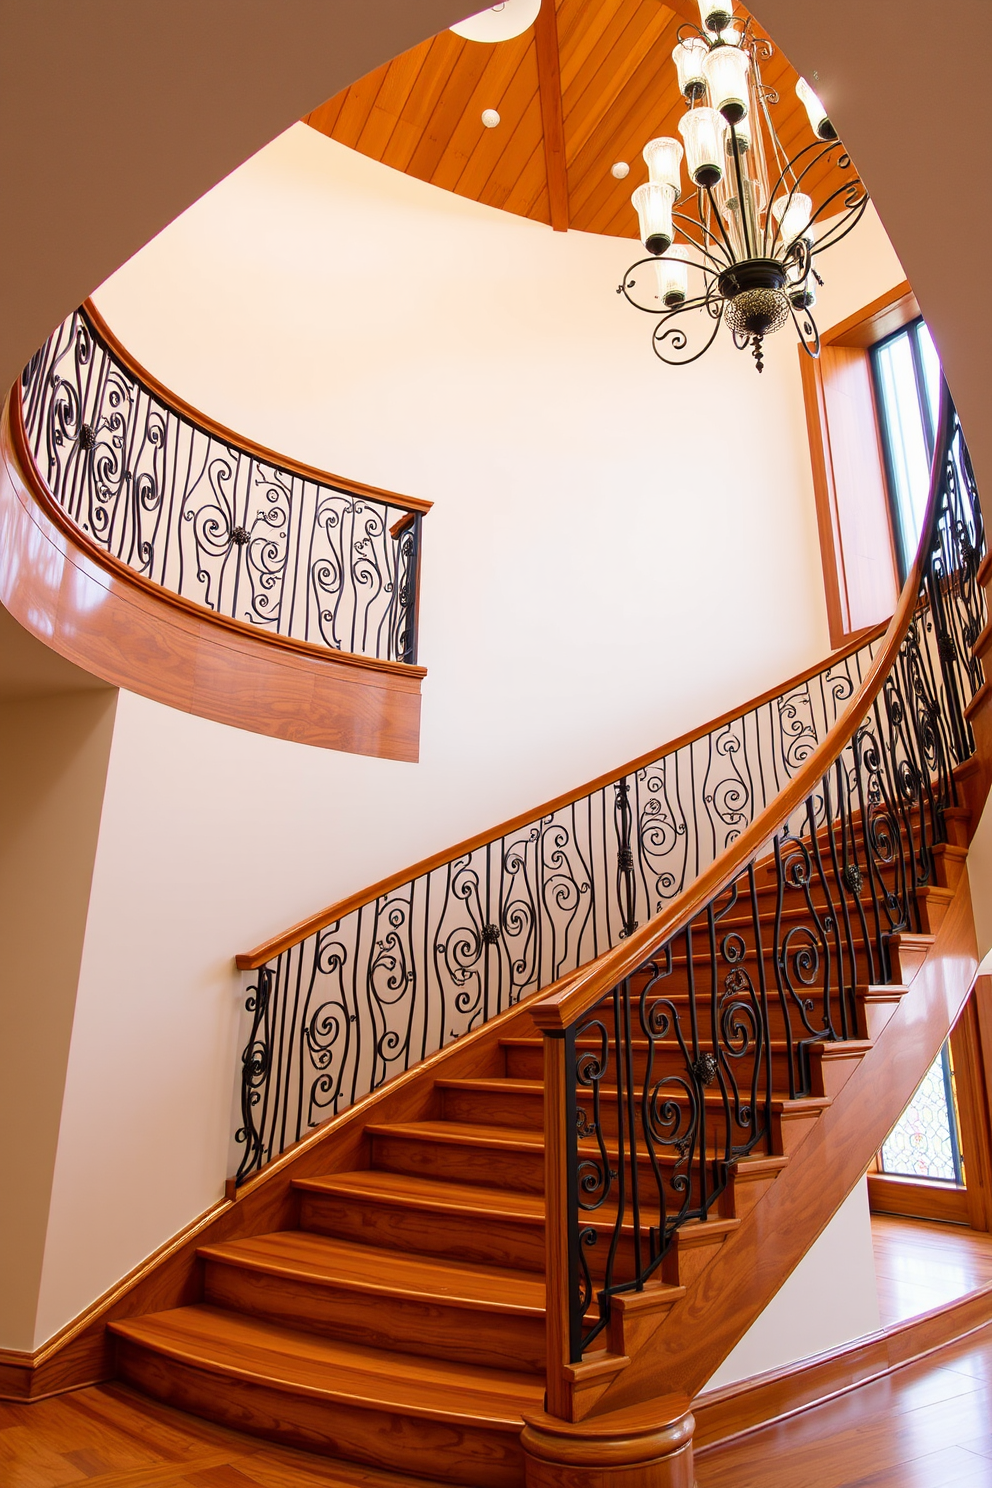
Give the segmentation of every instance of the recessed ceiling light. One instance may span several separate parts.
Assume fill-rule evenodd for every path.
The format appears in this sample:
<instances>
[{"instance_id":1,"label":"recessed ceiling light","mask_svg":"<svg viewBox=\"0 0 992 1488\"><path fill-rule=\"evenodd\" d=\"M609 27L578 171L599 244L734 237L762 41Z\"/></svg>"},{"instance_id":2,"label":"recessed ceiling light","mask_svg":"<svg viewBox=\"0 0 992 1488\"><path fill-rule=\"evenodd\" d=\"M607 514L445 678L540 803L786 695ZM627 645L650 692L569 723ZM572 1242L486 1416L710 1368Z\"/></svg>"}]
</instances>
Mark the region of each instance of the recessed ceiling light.
<instances>
[{"instance_id":1,"label":"recessed ceiling light","mask_svg":"<svg viewBox=\"0 0 992 1488\"><path fill-rule=\"evenodd\" d=\"M500 122L500 114L494 109L485 109L481 116L482 122L486 128L491 129L497 127Z\"/></svg>"},{"instance_id":2,"label":"recessed ceiling light","mask_svg":"<svg viewBox=\"0 0 992 1488\"><path fill-rule=\"evenodd\" d=\"M521 34L533 24L540 9L541 0L502 0L502 2L468 17L450 28L452 32L470 41L493 43L508 40Z\"/></svg>"},{"instance_id":3,"label":"recessed ceiling light","mask_svg":"<svg viewBox=\"0 0 992 1488\"><path fill-rule=\"evenodd\" d=\"M629 166L627 162L623 161L618 161L611 166L611 175L618 180L623 180L629 173Z\"/></svg>"}]
</instances>

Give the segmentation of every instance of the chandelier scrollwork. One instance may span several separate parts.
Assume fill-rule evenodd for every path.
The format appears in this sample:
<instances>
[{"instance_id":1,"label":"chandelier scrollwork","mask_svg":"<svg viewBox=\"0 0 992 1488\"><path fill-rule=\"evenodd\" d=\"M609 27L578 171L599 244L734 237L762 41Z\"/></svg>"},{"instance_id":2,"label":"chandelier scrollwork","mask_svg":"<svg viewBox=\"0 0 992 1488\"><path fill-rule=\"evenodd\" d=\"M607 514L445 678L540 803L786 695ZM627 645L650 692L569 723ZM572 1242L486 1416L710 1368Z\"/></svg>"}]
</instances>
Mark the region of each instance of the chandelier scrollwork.
<instances>
[{"instance_id":1,"label":"chandelier scrollwork","mask_svg":"<svg viewBox=\"0 0 992 1488\"><path fill-rule=\"evenodd\" d=\"M813 311L821 279L814 260L853 230L866 209L869 198L821 102L802 77L795 87L816 138L789 158L780 142L771 111L780 101L777 91L763 82L760 68L774 55L770 41L755 33L750 16L739 29L734 23L732 0L699 0L700 25L682 24L672 56L687 111L678 123L682 141L665 136L650 141L642 151L650 178L632 194L646 255L628 268L617 290L635 308L658 318L651 341L655 354L668 365L687 365L705 354L725 322L738 349L751 351L758 372L763 370L763 339L792 321L804 350L815 359L821 345ZM689 192L682 191L683 156L691 182ZM820 190L825 166L829 171L827 191ZM818 205L806 188L818 187ZM694 191L696 214L684 209L691 204Z\"/></svg>"}]
</instances>

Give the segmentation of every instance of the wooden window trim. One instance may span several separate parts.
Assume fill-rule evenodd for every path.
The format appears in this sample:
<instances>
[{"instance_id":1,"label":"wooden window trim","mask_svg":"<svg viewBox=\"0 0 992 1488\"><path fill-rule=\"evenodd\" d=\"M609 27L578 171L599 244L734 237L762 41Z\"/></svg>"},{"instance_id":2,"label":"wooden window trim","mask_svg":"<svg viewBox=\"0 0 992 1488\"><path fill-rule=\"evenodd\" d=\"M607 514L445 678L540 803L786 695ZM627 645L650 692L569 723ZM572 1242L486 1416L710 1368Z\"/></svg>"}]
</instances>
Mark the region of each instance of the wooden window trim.
<instances>
[{"instance_id":1,"label":"wooden window trim","mask_svg":"<svg viewBox=\"0 0 992 1488\"><path fill-rule=\"evenodd\" d=\"M907 1216L966 1225L982 1232L992 1231L992 1126L990 1122L990 1098L992 1063L992 977L980 976L950 1036L958 1108L959 1134L965 1179L963 1188L881 1173L877 1161L868 1175L869 1203L873 1212Z\"/></svg>"},{"instance_id":2,"label":"wooden window trim","mask_svg":"<svg viewBox=\"0 0 992 1488\"><path fill-rule=\"evenodd\" d=\"M897 547L891 514L880 424L871 380L869 351L872 346L920 316L919 305L908 283L904 281L821 335L821 356L815 362L799 349L831 646L839 647L853 634L891 615L899 590ZM871 416L858 421L845 415L843 396L838 396L838 377L859 380L862 397L870 400ZM883 550L870 571L859 554L853 514L861 506L858 526L870 525L874 534L874 548ZM853 481L863 481L867 500L860 503Z\"/></svg>"}]
</instances>

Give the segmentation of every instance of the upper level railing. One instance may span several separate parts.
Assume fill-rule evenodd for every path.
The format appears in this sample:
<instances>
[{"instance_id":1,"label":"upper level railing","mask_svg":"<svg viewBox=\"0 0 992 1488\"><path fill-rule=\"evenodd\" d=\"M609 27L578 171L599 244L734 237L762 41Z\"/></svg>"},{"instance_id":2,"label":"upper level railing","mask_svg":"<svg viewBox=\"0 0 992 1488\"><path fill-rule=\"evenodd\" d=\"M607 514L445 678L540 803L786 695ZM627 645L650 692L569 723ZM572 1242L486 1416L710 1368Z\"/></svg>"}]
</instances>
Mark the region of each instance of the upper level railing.
<instances>
[{"instance_id":1,"label":"upper level railing","mask_svg":"<svg viewBox=\"0 0 992 1488\"><path fill-rule=\"evenodd\" d=\"M595 958L661 912L759 815L822 742L865 675L882 633L881 626L814 669L667 747L341 902L237 960L241 968L260 972L247 1002L252 1021L243 1056L241 1141L246 1147L237 1177L240 1182L310 1129L465 1032Z\"/></svg>"},{"instance_id":2,"label":"upper level railing","mask_svg":"<svg viewBox=\"0 0 992 1488\"><path fill-rule=\"evenodd\" d=\"M273 453L211 421L164 388L121 347L91 304L70 315L24 369L20 388L26 437L36 465L53 497L87 542L156 585L254 630L348 653L416 664L419 559L422 515L431 505L333 476Z\"/></svg>"},{"instance_id":3,"label":"upper level railing","mask_svg":"<svg viewBox=\"0 0 992 1488\"><path fill-rule=\"evenodd\" d=\"M548 1273L566 1279L548 1298L548 1410L568 1416L573 1367L608 1325L614 1295L642 1288L658 1271L681 1224L711 1215L740 1158L771 1143L774 1100L810 1094L812 1046L858 1036L857 989L891 980L890 936L919 930L919 892L935 884L935 845L947 840L948 817L957 804L955 771L975 749L966 709L984 681L972 649L985 623L985 599L976 578L986 540L967 449L945 387L923 541L895 615L860 685L782 791L663 913L531 1007L545 1035L545 1136Z\"/></svg>"}]
</instances>

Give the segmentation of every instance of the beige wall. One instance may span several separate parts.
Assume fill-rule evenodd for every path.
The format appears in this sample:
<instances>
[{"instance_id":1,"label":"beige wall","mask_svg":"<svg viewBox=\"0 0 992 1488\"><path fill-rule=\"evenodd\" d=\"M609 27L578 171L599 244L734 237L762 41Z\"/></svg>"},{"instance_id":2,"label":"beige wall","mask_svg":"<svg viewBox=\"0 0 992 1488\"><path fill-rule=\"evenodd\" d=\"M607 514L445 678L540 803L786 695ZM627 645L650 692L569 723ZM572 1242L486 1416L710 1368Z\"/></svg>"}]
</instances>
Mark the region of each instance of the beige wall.
<instances>
[{"instance_id":1,"label":"beige wall","mask_svg":"<svg viewBox=\"0 0 992 1488\"><path fill-rule=\"evenodd\" d=\"M3 947L3 994L0 998L0 1047L3 1051L3 1077L0 1081L0 1128L5 1135L0 1173L4 1216L0 1231L0 1347L27 1349L33 1347L42 1263L81 956L117 695L105 688L0 701L0 943Z\"/></svg>"}]
</instances>

